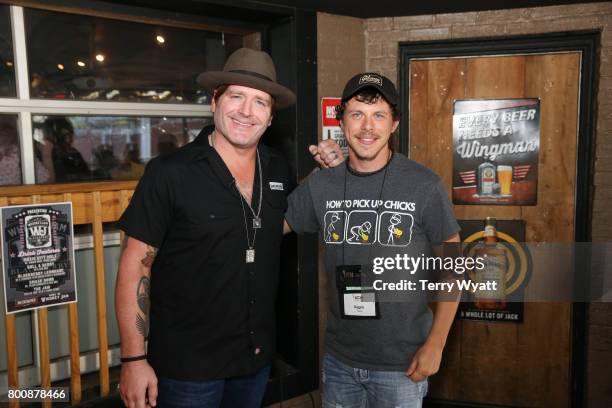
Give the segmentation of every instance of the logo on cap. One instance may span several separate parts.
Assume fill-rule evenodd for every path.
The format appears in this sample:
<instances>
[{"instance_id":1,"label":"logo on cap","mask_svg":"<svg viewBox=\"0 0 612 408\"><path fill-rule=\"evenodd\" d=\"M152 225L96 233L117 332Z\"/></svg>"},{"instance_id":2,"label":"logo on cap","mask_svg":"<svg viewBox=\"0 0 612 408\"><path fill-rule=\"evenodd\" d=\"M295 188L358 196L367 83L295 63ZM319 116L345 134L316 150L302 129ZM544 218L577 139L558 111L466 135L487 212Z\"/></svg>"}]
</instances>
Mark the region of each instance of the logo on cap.
<instances>
[{"instance_id":1,"label":"logo on cap","mask_svg":"<svg viewBox=\"0 0 612 408\"><path fill-rule=\"evenodd\" d=\"M369 74L365 74L360 77L359 81L359 85L364 84L375 84L382 87L383 86L382 79L381 77L375 75Z\"/></svg>"}]
</instances>

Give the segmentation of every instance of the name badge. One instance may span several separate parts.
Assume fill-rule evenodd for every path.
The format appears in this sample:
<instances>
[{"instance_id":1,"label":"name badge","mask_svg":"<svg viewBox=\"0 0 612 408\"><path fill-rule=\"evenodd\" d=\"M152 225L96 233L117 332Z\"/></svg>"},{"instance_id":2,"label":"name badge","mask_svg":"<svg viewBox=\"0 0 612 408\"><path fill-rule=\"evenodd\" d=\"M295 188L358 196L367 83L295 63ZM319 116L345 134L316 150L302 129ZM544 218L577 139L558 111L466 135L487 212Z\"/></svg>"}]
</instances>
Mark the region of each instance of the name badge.
<instances>
[{"instance_id":1,"label":"name badge","mask_svg":"<svg viewBox=\"0 0 612 408\"><path fill-rule=\"evenodd\" d=\"M277 182L269 182L270 189L273 190L283 191L284 190L284 186L283 183Z\"/></svg>"},{"instance_id":2,"label":"name badge","mask_svg":"<svg viewBox=\"0 0 612 408\"><path fill-rule=\"evenodd\" d=\"M375 299L375 293L371 292L365 292L361 291L356 293L343 293L344 312L343 315L349 317L377 318L377 305Z\"/></svg>"},{"instance_id":3,"label":"name badge","mask_svg":"<svg viewBox=\"0 0 612 408\"><path fill-rule=\"evenodd\" d=\"M362 277L362 269L361 265L341 265L336 267L336 281L342 318L347 319L379 319L380 315L378 302L376 300L376 293L372 287L367 287L363 286Z\"/></svg>"}]
</instances>

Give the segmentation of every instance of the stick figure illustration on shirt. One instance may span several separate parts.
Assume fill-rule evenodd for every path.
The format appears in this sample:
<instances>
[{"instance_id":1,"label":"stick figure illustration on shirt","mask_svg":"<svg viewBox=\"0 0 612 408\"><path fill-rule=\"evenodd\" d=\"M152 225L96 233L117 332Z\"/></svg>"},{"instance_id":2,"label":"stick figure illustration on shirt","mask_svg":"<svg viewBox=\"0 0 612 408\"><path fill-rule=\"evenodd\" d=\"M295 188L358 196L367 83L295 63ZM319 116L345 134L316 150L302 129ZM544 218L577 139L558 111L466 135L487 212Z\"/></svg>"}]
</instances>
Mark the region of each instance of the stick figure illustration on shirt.
<instances>
[{"instance_id":1,"label":"stick figure illustration on shirt","mask_svg":"<svg viewBox=\"0 0 612 408\"><path fill-rule=\"evenodd\" d=\"M340 235L336 232L336 228L335 223L336 223L340 220L340 216L336 212L332 213L330 221L326 229L326 234L325 241L328 242L337 241L340 239Z\"/></svg>"},{"instance_id":2,"label":"stick figure illustration on shirt","mask_svg":"<svg viewBox=\"0 0 612 408\"><path fill-rule=\"evenodd\" d=\"M368 220L362 224L354 226L350 228L351 237L347 240L350 242L361 242L359 241L367 242L369 241L369 237L372 225Z\"/></svg>"},{"instance_id":3,"label":"stick figure illustration on shirt","mask_svg":"<svg viewBox=\"0 0 612 408\"><path fill-rule=\"evenodd\" d=\"M400 238L403 232L400 228L396 226L402 223L401 215L396 213L391 216L390 220L390 224L387 229L389 233L387 243L387 245L395 245L395 238Z\"/></svg>"}]
</instances>

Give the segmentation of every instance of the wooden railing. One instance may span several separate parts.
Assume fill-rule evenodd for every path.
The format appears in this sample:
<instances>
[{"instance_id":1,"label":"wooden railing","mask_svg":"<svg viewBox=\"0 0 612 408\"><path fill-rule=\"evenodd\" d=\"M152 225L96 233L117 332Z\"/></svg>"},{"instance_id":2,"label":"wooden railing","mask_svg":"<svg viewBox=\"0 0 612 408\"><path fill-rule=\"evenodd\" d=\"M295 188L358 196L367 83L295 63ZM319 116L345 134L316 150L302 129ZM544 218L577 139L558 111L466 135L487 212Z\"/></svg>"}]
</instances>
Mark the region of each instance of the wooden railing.
<instances>
[{"instance_id":1,"label":"wooden railing","mask_svg":"<svg viewBox=\"0 0 612 408\"><path fill-rule=\"evenodd\" d=\"M97 326L99 347L99 372L100 392L103 397L109 394L108 340L106 307L104 250L103 243L103 222L116 222L127 206L137 182L132 180L122 182L107 182L6 187L0 187L0 207L10 205L40 204L58 202L73 202L73 225L92 224L93 235L96 291ZM80 403L81 399L81 384L78 315L76 303L70 303L68 307L70 350L70 391L72 404ZM36 309L38 328L39 360L41 387L51 387L47 307ZM15 314L5 314L8 374L8 388L19 388L19 382ZM12 402L10 407L19 407L18 403ZM48 401L42 404L47 407L52 404Z\"/></svg>"}]
</instances>

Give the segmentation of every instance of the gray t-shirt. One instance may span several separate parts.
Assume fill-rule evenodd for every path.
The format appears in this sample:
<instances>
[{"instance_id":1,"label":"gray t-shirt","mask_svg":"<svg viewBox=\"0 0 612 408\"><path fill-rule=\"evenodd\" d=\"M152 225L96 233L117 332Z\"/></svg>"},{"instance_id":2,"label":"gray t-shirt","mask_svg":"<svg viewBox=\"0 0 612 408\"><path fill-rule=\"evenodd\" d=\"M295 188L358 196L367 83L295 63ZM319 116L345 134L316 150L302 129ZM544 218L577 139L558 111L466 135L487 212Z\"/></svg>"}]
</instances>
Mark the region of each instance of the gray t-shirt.
<instances>
[{"instance_id":1,"label":"gray t-shirt","mask_svg":"<svg viewBox=\"0 0 612 408\"><path fill-rule=\"evenodd\" d=\"M421 256L425 246L447 240L460 229L453 214L452 207L439 177L428 168L395 153L386 167L374 173L358 173L343 165L313 173L290 195L285 219L296 233L321 232L325 248L325 263L327 274L329 307L326 337L326 350L352 367L377 370L400 371L406 370L415 353L425 341L431 329L432 315L425 296L406 302L379 302L380 319L347 319L342 317L339 300L341 295L336 285L336 266L344 265L372 265L373 257L407 253L411 256Z\"/></svg>"}]
</instances>

